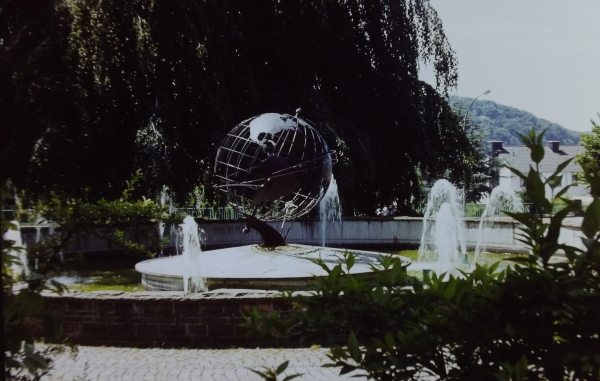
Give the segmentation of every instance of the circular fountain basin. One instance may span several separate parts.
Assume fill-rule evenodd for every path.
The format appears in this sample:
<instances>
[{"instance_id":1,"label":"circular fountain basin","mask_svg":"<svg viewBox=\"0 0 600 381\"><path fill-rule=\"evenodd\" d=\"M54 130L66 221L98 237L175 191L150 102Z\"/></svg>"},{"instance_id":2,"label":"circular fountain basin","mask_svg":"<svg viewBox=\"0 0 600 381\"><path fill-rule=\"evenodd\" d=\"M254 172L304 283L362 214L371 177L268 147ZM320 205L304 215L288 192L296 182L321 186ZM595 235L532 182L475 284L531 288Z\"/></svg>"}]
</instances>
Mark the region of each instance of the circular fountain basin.
<instances>
[{"instance_id":1,"label":"circular fountain basin","mask_svg":"<svg viewBox=\"0 0 600 381\"><path fill-rule=\"evenodd\" d=\"M307 288L314 276L326 276L327 272L312 261L321 258L330 269L343 261L344 249L328 248L293 244L271 248L254 245L208 251L197 254L200 265L193 275L204 278L209 290L224 288L274 290L301 290ZM183 277L191 272L186 268L191 262L183 255L147 260L136 264L135 269L142 274L142 284L147 290L166 291L183 291ZM379 266L380 259L388 254L367 251L351 250L356 259L355 264L350 270L351 274L372 273L371 266ZM412 262L405 257L400 257L404 269Z\"/></svg>"}]
</instances>

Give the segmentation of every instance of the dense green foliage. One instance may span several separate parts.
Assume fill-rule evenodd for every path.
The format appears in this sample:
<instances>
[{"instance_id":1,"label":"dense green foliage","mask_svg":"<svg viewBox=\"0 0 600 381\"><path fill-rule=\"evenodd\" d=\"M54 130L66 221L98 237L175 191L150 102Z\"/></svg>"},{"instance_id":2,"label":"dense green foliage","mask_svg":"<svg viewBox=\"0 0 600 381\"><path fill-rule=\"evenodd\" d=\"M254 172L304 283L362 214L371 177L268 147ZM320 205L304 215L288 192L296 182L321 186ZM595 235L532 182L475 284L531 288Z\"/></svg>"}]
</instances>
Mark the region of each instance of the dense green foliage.
<instances>
[{"instance_id":1,"label":"dense green foliage","mask_svg":"<svg viewBox=\"0 0 600 381\"><path fill-rule=\"evenodd\" d=\"M581 134L581 144L586 150L577 156L575 161L583 166L590 167L594 163L600 163L600 126L593 120L591 120L592 126L592 132L589 134ZM586 178L582 176L581 181L583 183L587 183ZM595 176L600 177L600 173L596 173Z\"/></svg>"},{"instance_id":2,"label":"dense green foliage","mask_svg":"<svg viewBox=\"0 0 600 381\"><path fill-rule=\"evenodd\" d=\"M466 175L464 178L455 181L455 186L465 189L466 193L466 201L473 202L478 202L484 195L489 194L496 185L499 178L500 163L498 159L488 154L486 138L486 132L481 126L476 124L468 117L465 119L466 108L459 104L453 104L454 111L463 124L463 128L473 148L468 154L464 155L464 159L462 163L463 171Z\"/></svg>"},{"instance_id":3,"label":"dense green foliage","mask_svg":"<svg viewBox=\"0 0 600 381\"><path fill-rule=\"evenodd\" d=\"M42 251L44 255L33 257L39 261L39 268L29 273L15 273L16 269L20 268L19 252L26 249L16 246L15 242L5 237L5 233L10 229L14 230L19 228L2 218L1 222L2 246L2 282L3 328L4 376L7 380L38 380L42 375L46 374L52 361L51 355L65 349L61 347L41 347L35 344L41 340L47 343L59 343L61 338L58 319L55 313L44 308L44 299L40 293L47 290L61 294L65 288L60 284L54 281L49 281L43 274L49 267L48 255L53 249L49 247ZM37 253L42 247L42 243L35 245ZM53 240L50 246L54 246L57 242ZM4 191L1 198L5 198ZM16 287L19 282L21 287Z\"/></svg>"},{"instance_id":4,"label":"dense green foliage","mask_svg":"<svg viewBox=\"0 0 600 381\"><path fill-rule=\"evenodd\" d=\"M58 249L64 247L79 235L85 234L96 236L114 244L115 246L124 250L129 254L144 258L153 257L160 249L165 247L166 243L155 238L157 222L181 222L182 216L168 214L168 207L147 199L133 199L132 194L135 190L135 186L140 176L139 175L126 182L126 187L119 199L112 201L101 199L91 203L85 199L68 197L54 193L44 197L37 203L33 213L39 219L53 223L59 226L56 236L59 241ZM144 234L152 244L150 248L126 239L124 229L130 228L136 229L138 234ZM47 243L43 243L43 247L48 246Z\"/></svg>"},{"instance_id":5,"label":"dense green foliage","mask_svg":"<svg viewBox=\"0 0 600 381\"><path fill-rule=\"evenodd\" d=\"M421 199L421 179L446 177L451 180L468 176L459 162L473 150L442 94L457 83L456 61L443 32L441 22L427 0L353 0L347 1L319 0L237 0L233 1L159 0L45 0L28 7L20 0L1 0L0 13L0 102L4 120L12 132L12 141L2 152L3 180L10 177L18 188L27 190L33 195L56 191L77 197L116 199L128 174L140 171L146 196L153 198L167 184L181 203L196 186L207 200L213 199L211 169L218 144L232 127L246 118L265 112L292 113L301 106L302 116L314 122L341 159L335 170L346 211L372 213L376 206L397 200L400 210L410 210ZM432 63L437 73L437 90L418 80L418 67L424 61Z\"/></svg>"},{"instance_id":6,"label":"dense green foliage","mask_svg":"<svg viewBox=\"0 0 600 381\"><path fill-rule=\"evenodd\" d=\"M355 257L346 253L344 264L330 268L320 261L328 276L316 279L312 295L291 297L297 308L293 316L283 320L275 314L265 315L254 310L246 319L247 326L263 333L309 340L328 341L332 346L330 358L343 374L359 368L365 371L372 380L415 380L424 374L440 380L600 380L600 327L597 323L600 309L600 179L589 177L594 202L585 210L567 199L562 199L568 206L546 221L524 212L510 214L523 225L520 240L530 248L532 255L516 260L515 267L496 273L496 265L488 268L478 266L470 273L464 273L460 276L425 275L423 280L412 278L402 269L398 259L384 258L382 269L375 269L373 278L348 274ZM553 189L560 185L560 167L555 174L544 180L534 168L527 174L516 172L525 181L527 194L534 205L549 214L552 209L552 201L545 197L546 184ZM584 216L581 228L585 250L558 243L561 223L570 211L581 211ZM544 157L543 134L538 136L532 131L523 141L531 150L532 161L539 163ZM559 261L552 260L559 250L565 251L566 259ZM597 171L597 163L586 169L586 175ZM346 342L346 346L338 346L340 340Z\"/></svg>"},{"instance_id":7,"label":"dense green foliage","mask_svg":"<svg viewBox=\"0 0 600 381\"><path fill-rule=\"evenodd\" d=\"M167 207L158 205L149 199L135 200L132 196L138 176L126 183L125 189L118 200L112 201L101 200L90 202L83 199L66 197L52 193L38 202L30 218L38 221L45 221L54 224L55 228L40 236L39 242L29 243L26 248L16 247L15 242L6 238L4 234L9 228L13 230L17 228L2 217L2 277L5 347L7 355L5 359L5 369L8 379L37 379L48 371L52 362L51 354L64 348L60 346L40 347L35 344L40 340L46 343L60 343L60 332L57 319L54 313L44 308L44 299L40 293L46 290L62 293L66 288L50 278L63 269L64 263L61 254L78 236L85 234L98 236L131 254L145 258L153 256L165 242L154 239L156 246L149 248L126 239L123 229L135 227L138 233L154 237L156 232L156 222L175 222L174 217L168 214ZM18 273L13 271L22 267L19 255L20 251L26 251L26 266L31 270ZM4 190L2 204L4 210L6 198ZM17 214L28 213L17 209Z\"/></svg>"},{"instance_id":8,"label":"dense green foliage","mask_svg":"<svg viewBox=\"0 0 600 381\"><path fill-rule=\"evenodd\" d=\"M532 128L539 132L545 130L546 133L543 141L552 140L560 141L562 145L579 145L580 133L568 130L561 126L543 119L538 118L528 112L511 107L499 104L492 101L480 99L473 103L469 112L469 118L484 130L484 141L495 140L502 141L507 145L523 145L518 134L527 134ZM450 103L453 109L457 110L467 108L473 99L464 97L450 96Z\"/></svg>"}]
</instances>

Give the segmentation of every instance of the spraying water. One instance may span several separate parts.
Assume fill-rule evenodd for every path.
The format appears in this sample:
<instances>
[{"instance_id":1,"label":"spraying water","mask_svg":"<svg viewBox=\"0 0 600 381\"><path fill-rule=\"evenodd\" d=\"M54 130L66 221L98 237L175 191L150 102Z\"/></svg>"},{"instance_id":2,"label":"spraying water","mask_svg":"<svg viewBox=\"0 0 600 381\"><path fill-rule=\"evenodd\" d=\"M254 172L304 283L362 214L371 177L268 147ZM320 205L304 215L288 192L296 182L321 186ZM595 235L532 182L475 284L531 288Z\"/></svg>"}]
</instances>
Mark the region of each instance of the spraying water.
<instances>
[{"instance_id":1,"label":"spraying water","mask_svg":"<svg viewBox=\"0 0 600 381\"><path fill-rule=\"evenodd\" d=\"M43 238L42 231L42 225L46 224L47 222L42 216L38 215L37 215L35 219L34 226L36 230L36 234L35 243L37 244L41 242ZM38 258L35 258L34 263L34 269L37 270L38 268ZM62 262L62 259L63 261L62 252L59 252L59 258Z\"/></svg>"},{"instance_id":2,"label":"spraying water","mask_svg":"<svg viewBox=\"0 0 600 381\"><path fill-rule=\"evenodd\" d=\"M48 228L48 236L52 237L55 233L56 223L52 221L46 221ZM64 261L64 253L62 250L58 252L58 257L61 262Z\"/></svg>"},{"instance_id":3,"label":"spraying water","mask_svg":"<svg viewBox=\"0 0 600 381\"><path fill-rule=\"evenodd\" d=\"M501 185L494 188L490 194L489 201L481 217L478 232L478 239L475 251L475 264L480 253L486 250L484 243L482 244L484 236L489 229L493 229L496 217L501 217L503 211L520 212L524 211L524 207L520 197L515 194L514 190L510 189L510 187Z\"/></svg>"},{"instance_id":4,"label":"spraying water","mask_svg":"<svg viewBox=\"0 0 600 381\"><path fill-rule=\"evenodd\" d=\"M159 201L160 205L163 206L169 203L169 213L171 212L171 208L172 204L170 195L168 193L168 188L167 186L163 186L163 187L160 194ZM165 227L164 222L160 221L158 223L158 229L159 239L162 241L164 234L164 229ZM163 257L163 249L161 248L160 252L159 257Z\"/></svg>"},{"instance_id":5,"label":"spraying water","mask_svg":"<svg viewBox=\"0 0 600 381\"><path fill-rule=\"evenodd\" d=\"M168 212L170 216L175 212L175 208L170 190L165 184L160 192L159 201L160 205L164 206L168 204ZM176 251L178 256L180 254L181 238L176 225L172 223L170 227L169 235L171 242L175 242ZM159 239L162 240L164 236L165 225L163 221L158 221L158 229ZM159 257L164 257L163 250L162 247L160 252Z\"/></svg>"},{"instance_id":6,"label":"spraying water","mask_svg":"<svg viewBox=\"0 0 600 381\"><path fill-rule=\"evenodd\" d=\"M34 223L34 227L36 231L35 243L39 243L41 242L43 237L42 232L42 228L44 225L48 225L48 221L40 215L38 213L35 218ZM49 234L53 234L54 231L52 230L53 231Z\"/></svg>"},{"instance_id":7,"label":"spraying water","mask_svg":"<svg viewBox=\"0 0 600 381\"><path fill-rule=\"evenodd\" d=\"M28 260L24 244L22 240L20 229L20 225L18 221L10 221L16 228L16 230L10 229L7 230L4 235L4 239L14 241L15 250L11 250L8 254L15 256L18 260L11 267L13 274L21 274L27 277L30 273L30 270L28 266Z\"/></svg>"},{"instance_id":8,"label":"spraying water","mask_svg":"<svg viewBox=\"0 0 600 381\"><path fill-rule=\"evenodd\" d=\"M459 243L459 225L453 223L455 219L454 211L449 203L443 203L440 208L436 216L436 222L432 230L432 234L437 255L437 270L442 272L451 270L457 266L460 262L460 258L458 254Z\"/></svg>"},{"instance_id":9,"label":"spraying water","mask_svg":"<svg viewBox=\"0 0 600 381\"><path fill-rule=\"evenodd\" d=\"M41 231L42 227L36 220L36 225L34 226L36 230L36 235L35 242L38 243L40 242L42 238L42 234Z\"/></svg>"},{"instance_id":10,"label":"spraying water","mask_svg":"<svg viewBox=\"0 0 600 381\"><path fill-rule=\"evenodd\" d=\"M186 216L181 227L181 232L183 237L182 242L182 255L184 258L185 267L183 280L184 290L185 293L195 293L202 292L207 290L205 279L200 276L200 270L202 267L202 256L201 243L198 226L193 217Z\"/></svg>"},{"instance_id":11,"label":"spraying water","mask_svg":"<svg viewBox=\"0 0 600 381\"><path fill-rule=\"evenodd\" d=\"M329 221L338 221L341 225L341 204L339 199L337 183L332 174L331 181L327 190L319 205L321 227L322 247L325 247L327 224L328 226Z\"/></svg>"},{"instance_id":12,"label":"spraying water","mask_svg":"<svg viewBox=\"0 0 600 381\"><path fill-rule=\"evenodd\" d=\"M431 190L423 220L423 229L420 243L418 261L432 263L432 267L439 271L449 271L461 262L461 255L466 255L466 250L462 204L462 197L454 186L446 180L438 180L434 185Z\"/></svg>"}]
</instances>

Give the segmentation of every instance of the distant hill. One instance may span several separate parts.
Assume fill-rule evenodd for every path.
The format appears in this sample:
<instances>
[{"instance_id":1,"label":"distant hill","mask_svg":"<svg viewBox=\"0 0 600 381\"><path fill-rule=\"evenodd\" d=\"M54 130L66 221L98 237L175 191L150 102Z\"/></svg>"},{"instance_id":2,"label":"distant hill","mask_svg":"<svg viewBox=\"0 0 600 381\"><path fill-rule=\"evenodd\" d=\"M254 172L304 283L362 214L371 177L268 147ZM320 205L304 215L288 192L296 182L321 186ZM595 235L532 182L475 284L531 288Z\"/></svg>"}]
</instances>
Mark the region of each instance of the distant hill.
<instances>
[{"instance_id":1,"label":"distant hill","mask_svg":"<svg viewBox=\"0 0 600 381\"><path fill-rule=\"evenodd\" d=\"M486 141L491 140L498 140L507 145L523 145L522 141L516 133L526 134L530 131L532 127L538 132L547 129L544 139L545 142L549 140L557 140L563 145L578 145L580 140L580 132L572 131L565 128L557 124L536 117L531 113L479 98L471 107L469 113L469 119L483 128L487 133ZM465 111L474 98L470 98L455 96L450 96L450 105L457 113L461 109Z\"/></svg>"}]
</instances>

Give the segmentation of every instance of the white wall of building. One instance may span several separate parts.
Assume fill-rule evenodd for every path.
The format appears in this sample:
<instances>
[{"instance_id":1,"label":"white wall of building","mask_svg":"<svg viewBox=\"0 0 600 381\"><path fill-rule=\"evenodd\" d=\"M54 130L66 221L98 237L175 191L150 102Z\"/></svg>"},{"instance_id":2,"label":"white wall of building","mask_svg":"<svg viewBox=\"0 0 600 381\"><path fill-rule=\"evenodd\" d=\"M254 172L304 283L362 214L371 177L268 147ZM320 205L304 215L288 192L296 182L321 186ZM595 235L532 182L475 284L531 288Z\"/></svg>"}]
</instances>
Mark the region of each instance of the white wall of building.
<instances>
[{"instance_id":1,"label":"white wall of building","mask_svg":"<svg viewBox=\"0 0 600 381\"><path fill-rule=\"evenodd\" d=\"M515 190L521 190L521 179L507 168L504 167L500 169L499 177L500 175L499 184L502 188L507 188Z\"/></svg>"},{"instance_id":2,"label":"white wall of building","mask_svg":"<svg viewBox=\"0 0 600 381\"><path fill-rule=\"evenodd\" d=\"M588 195L589 192L584 185L573 184L576 173L570 172L564 172L561 185L554 190L554 194L556 194L566 186L571 186L567 192L568 196L575 197ZM524 190L524 184L522 179L513 173L507 168L501 168L499 186L508 187L515 191L519 191ZM553 193L548 185L546 188L546 195L549 199ZM545 179L552 175L552 173L542 173L542 178Z\"/></svg>"}]
</instances>

